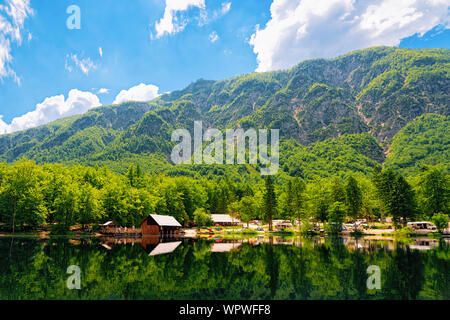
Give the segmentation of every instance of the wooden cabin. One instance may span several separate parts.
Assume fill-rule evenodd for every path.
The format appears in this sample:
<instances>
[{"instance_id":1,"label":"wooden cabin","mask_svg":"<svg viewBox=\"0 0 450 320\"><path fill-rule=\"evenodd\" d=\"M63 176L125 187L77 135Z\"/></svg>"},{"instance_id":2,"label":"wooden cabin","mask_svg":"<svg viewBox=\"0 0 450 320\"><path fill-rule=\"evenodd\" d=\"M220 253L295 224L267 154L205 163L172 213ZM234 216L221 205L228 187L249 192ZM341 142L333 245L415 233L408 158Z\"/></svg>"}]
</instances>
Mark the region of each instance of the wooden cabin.
<instances>
[{"instance_id":1,"label":"wooden cabin","mask_svg":"<svg viewBox=\"0 0 450 320\"><path fill-rule=\"evenodd\" d=\"M231 215L225 214L212 214L211 217L215 226L237 226L241 224L241 221L230 216Z\"/></svg>"},{"instance_id":2,"label":"wooden cabin","mask_svg":"<svg viewBox=\"0 0 450 320\"><path fill-rule=\"evenodd\" d=\"M149 215L141 224L141 228L142 236L169 236L176 235L180 233L181 224L173 217L171 216L153 215Z\"/></svg>"}]
</instances>

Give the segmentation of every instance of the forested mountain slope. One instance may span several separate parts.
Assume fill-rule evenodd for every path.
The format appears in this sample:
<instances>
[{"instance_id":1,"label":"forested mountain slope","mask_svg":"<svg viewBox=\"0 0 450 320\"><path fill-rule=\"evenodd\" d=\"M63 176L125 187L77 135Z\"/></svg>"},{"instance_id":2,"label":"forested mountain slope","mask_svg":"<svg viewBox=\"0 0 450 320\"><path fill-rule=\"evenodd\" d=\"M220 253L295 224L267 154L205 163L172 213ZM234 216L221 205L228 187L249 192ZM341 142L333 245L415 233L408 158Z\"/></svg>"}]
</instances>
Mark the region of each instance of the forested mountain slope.
<instances>
[{"instance_id":1,"label":"forested mountain slope","mask_svg":"<svg viewBox=\"0 0 450 320\"><path fill-rule=\"evenodd\" d=\"M417 118L395 135L394 139L389 151L389 155L385 165L406 174L417 174L424 165L437 165L441 164L447 166L450 162L450 120L448 116L441 116L434 114L427 114Z\"/></svg>"},{"instance_id":2,"label":"forested mountain slope","mask_svg":"<svg viewBox=\"0 0 450 320\"><path fill-rule=\"evenodd\" d=\"M282 130L281 167L287 174L311 177L349 171L369 172L372 167L385 161L384 151L391 147L387 164L401 168L416 167L430 157L435 162L448 161L448 124L450 93L450 49L427 49L421 50L385 47L378 47L356 51L334 59L317 59L302 62L289 70L264 73L255 73L218 81L199 80L183 90L163 95L148 103L129 102L121 105L105 106L91 110L85 114L62 119L44 126L12 134L0 136L0 160L11 162L23 157L34 159L39 163L56 162L106 165L117 171L124 171L132 161L153 172L168 171L177 174L205 173L202 166L187 168L173 168L168 160L173 145L170 141L171 132L178 127L192 130L194 121L203 120L204 128L213 127L221 129L237 127L273 128ZM405 159L405 149L411 144L419 143L422 156ZM435 143L434 139L419 138L422 134L440 137L438 150L427 146ZM245 166L241 169L252 175L252 169ZM431 113L436 114L425 116L414 121L418 117ZM224 172L232 169L223 167ZM434 122L441 124L435 128Z\"/></svg>"}]
</instances>

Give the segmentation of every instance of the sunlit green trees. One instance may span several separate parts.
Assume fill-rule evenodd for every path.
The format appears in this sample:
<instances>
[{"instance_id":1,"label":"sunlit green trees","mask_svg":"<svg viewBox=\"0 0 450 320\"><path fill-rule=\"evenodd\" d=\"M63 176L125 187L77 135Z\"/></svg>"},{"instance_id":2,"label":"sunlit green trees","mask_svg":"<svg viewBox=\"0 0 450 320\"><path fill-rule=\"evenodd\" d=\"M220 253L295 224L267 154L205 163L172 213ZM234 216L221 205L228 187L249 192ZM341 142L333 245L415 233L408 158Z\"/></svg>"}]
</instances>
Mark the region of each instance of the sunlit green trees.
<instances>
[{"instance_id":1,"label":"sunlit green trees","mask_svg":"<svg viewBox=\"0 0 450 320\"><path fill-rule=\"evenodd\" d=\"M398 225L423 214L425 219L430 219L436 213L448 214L448 176L443 169L431 168L424 170L417 176L406 179L391 169L376 169L371 179L361 173L350 176L324 178L313 180L304 180L298 177L291 177L284 173L254 180L232 181L224 177L213 178L169 176L162 174L146 174L139 167L131 166L126 175L115 174L105 168L76 166L70 167L52 164L38 165L31 161L23 160L9 165L0 163L0 228L10 231L35 230L39 227L46 226L59 233L67 232L75 226L85 229L95 224L100 224L111 220L124 227L138 227L145 217L150 214L171 215L186 227L195 223L197 212L233 214L244 222L260 218L271 225L273 219L287 219L301 222L301 229L309 231L314 223L336 222L337 217L356 219L362 215L366 217L392 216Z\"/></svg>"},{"instance_id":2,"label":"sunlit green trees","mask_svg":"<svg viewBox=\"0 0 450 320\"><path fill-rule=\"evenodd\" d=\"M437 213L432 216L432 220L433 222L436 226L439 232L443 232L444 229L448 228L449 219L448 215L441 213Z\"/></svg>"},{"instance_id":3,"label":"sunlit green trees","mask_svg":"<svg viewBox=\"0 0 450 320\"><path fill-rule=\"evenodd\" d=\"M53 230L58 233L62 232L66 232L70 230L70 227L76 224L80 213L80 191L74 183L68 182L62 186L60 193L56 198L54 202L54 221L58 225Z\"/></svg>"},{"instance_id":4,"label":"sunlit green trees","mask_svg":"<svg viewBox=\"0 0 450 320\"><path fill-rule=\"evenodd\" d=\"M194 222L197 227L208 227L213 225L213 222L210 215L206 212L206 210L202 208L198 208L194 213Z\"/></svg>"},{"instance_id":5,"label":"sunlit green trees","mask_svg":"<svg viewBox=\"0 0 450 320\"><path fill-rule=\"evenodd\" d=\"M100 198L100 191L88 184L83 186L80 192L79 207L79 211L78 222L86 229L88 225L96 222L100 220L103 214L103 209L101 205Z\"/></svg>"},{"instance_id":6,"label":"sunlit green trees","mask_svg":"<svg viewBox=\"0 0 450 320\"><path fill-rule=\"evenodd\" d=\"M34 228L43 225L48 214L48 210L44 203L44 187L46 176L41 167L36 166L30 161L18 161L13 167L2 167L7 171L2 174L2 182L0 190L0 215L4 223L14 232L18 229L22 229L26 227Z\"/></svg>"},{"instance_id":7,"label":"sunlit green trees","mask_svg":"<svg viewBox=\"0 0 450 320\"><path fill-rule=\"evenodd\" d=\"M127 207L126 198L124 190L118 185L114 183L105 187L102 193L102 204L104 211L105 217L107 217L107 220L111 220L115 222L119 225L121 225L126 222L125 219Z\"/></svg>"},{"instance_id":8,"label":"sunlit green trees","mask_svg":"<svg viewBox=\"0 0 450 320\"><path fill-rule=\"evenodd\" d=\"M238 208L240 215L240 220L248 225L249 221L250 221L257 218L257 216L258 210L253 197L249 196L246 196L242 198L238 204Z\"/></svg>"}]
</instances>

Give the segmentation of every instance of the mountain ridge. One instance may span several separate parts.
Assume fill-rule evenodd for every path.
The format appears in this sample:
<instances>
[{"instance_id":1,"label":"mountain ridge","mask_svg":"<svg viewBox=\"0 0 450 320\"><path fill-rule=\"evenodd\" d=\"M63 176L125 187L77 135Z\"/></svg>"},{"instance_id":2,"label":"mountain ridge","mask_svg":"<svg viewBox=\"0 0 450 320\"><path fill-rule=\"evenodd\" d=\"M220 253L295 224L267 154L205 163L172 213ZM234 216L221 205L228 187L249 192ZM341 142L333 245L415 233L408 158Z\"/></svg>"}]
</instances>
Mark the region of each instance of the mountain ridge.
<instances>
[{"instance_id":1,"label":"mountain ridge","mask_svg":"<svg viewBox=\"0 0 450 320\"><path fill-rule=\"evenodd\" d=\"M135 158L144 155L159 154L168 156L173 145L170 141L170 132L177 128L192 130L194 120L203 121L205 127L213 127L223 129L236 127L277 128L284 139L294 139L299 145L313 148L322 142L347 136L369 134L387 152L395 135L410 123L422 115L432 113L445 117L449 117L450 85L450 49L410 49L386 47L376 47L356 51L331 59L316 59L304 61L288 70L260 73L251 73L217 81L201 79L192 83L184 89L165 94L149 102L129 102L119 105L103 106L92 109L84 114L62 119L36 128L0 136L0 159L9 162L25 157L41 162L74 162L90 163L97 159L116 161L127 157ZM361 136L362 140L378 150L365 136ZM377 163L383 163L384 159L378 158Z\"/></svg>"}]
</instances>

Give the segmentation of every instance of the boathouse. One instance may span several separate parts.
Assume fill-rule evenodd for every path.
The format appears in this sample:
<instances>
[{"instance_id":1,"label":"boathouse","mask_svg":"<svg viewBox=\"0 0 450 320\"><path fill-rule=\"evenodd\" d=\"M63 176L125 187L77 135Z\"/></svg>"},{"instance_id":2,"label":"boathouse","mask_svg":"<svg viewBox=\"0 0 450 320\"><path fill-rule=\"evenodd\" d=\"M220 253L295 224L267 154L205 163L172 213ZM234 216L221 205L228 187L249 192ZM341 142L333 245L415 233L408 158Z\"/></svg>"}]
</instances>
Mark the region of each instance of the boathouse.
<instances>
[{"instance_id":1,"label":"boathouse","mask_svg":"<svg viewBox=\"0 0 450 320\"><path fill-rule=\"evenodd\" d=\"M166 235L177 235L180 231L181 225L175 218L171 216L153 215L149 215L141 224L141 230L143 236L150 235L157 235L161 236Z\"/></svg>"}]
</instances>

